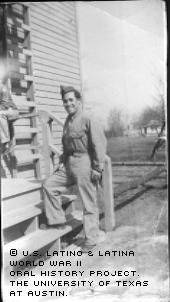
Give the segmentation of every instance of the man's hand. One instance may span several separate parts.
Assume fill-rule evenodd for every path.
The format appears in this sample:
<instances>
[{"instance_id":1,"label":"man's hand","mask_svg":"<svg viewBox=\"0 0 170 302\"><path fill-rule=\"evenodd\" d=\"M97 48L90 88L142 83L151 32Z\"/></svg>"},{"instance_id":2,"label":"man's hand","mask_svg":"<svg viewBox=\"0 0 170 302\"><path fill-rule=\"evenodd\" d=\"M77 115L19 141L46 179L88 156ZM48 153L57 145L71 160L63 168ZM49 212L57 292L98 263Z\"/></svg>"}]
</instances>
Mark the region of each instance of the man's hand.
<instances>
[{"instance_id":1,"label":"man's hand","mask_svg":"<svg viewBox=\"0 0 170 302\"><path fill-rule=\"evenodd\" d=\"M97 171L93 169L91 172L91 179L93 183L97 184L101 181L102 175L102 173Z\"/></svg>"}]
</instances>

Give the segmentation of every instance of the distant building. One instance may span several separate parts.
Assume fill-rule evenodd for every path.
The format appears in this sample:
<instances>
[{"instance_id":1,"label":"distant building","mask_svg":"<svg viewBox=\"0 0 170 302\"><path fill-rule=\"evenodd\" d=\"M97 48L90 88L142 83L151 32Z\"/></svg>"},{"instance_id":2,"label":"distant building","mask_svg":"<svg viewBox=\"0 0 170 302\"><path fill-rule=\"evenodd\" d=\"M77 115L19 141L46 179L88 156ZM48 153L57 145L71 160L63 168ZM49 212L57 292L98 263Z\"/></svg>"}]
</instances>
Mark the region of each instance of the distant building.
<instances>
[{"instance_id":1,"label":"distant building","mask_svg":"<svg viewBox=\"0 0 170 302\"><path fill-rule=\"evenodd\" d=\"M155 136L156 134L156 137L159 133L161 129L161 122L157 120L151 120L150 122L142 126L141 125L141 130L143 134L149 136L149 135L153 136L151 135Z\"/></svg>"}]
</instances>

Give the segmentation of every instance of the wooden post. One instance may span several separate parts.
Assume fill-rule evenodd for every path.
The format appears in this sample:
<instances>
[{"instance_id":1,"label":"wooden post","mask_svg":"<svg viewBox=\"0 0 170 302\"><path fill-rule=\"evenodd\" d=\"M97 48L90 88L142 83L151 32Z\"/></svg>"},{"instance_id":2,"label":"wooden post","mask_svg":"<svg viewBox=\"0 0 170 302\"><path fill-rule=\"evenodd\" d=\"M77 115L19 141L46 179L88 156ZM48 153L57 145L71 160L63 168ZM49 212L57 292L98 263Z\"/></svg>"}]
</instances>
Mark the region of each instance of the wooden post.
<instances>
[{"instance_id":1,"label":"wooden post","mask_svg":"<svg viewBox=\"0 0 170 302\"><path fill-rule=\"evenodd\" d=\"M110 158L107 156L106 155L105 168L104 166L103 179L104 201L105 219L105 232L112 231L115 225L114 203L113 187L112 174L112 167Z\"/></svg>"},{"instance_id":2,"label":"wooden post","mask_svg":"<svg viewBox=\"0 0 170 302\"><path fill-rule=\"evenodd\" d=\"M51 172L55 171L54 170L55 163L54 156L55 158L55 153L53 152L52 151L50 147L50 158L51 168ZM52 133L52 125L53 119L49 118L49 124L48 122L49 128L50 141L51 143Z\"/></svg>"},{"instance_id":3,"label":"wooden post","mask_svg":"<svg viewBox=\"0 0 170 302\"><path fill-rule=\"evenodd\" d=\"M41 111L40 114L42 124L42 128L43 144L43 154L44 158L45 172L46 177L50 176L51 172L50 173L51 164L50 153L51 155L50 146L50 135L51 135L49 127L49 119L47 114L43 111Z\"/></svg>"},{"instance_id":4,"label":"wooden post","mask_svg":"<svg viewBox=\"0 0 170 302\"><path fill-rule=\"evenodd\" d=\"M31 51L31 42L32 38L31 36L31 32L29 29L30 19L30 15L29 6L24 6L26 5L22 4L23 6L24 25L25 25L23 47L28 50ZM35 102L34 92L35 90L34 85L34 81L32 80L27 82L27 86L28 84L27 94L27 98L34 102ZM27 73L27 77L32 77L33 75L33 69L32 56L26 55ZM35 177L39 179L41 179L40 159L39 161L39 159L34 162L34 169ZM37 133L33 133L32 138L31 145L33 146L37 146L39 142ZM38 125L37 120L37 116L32 116L30 120L30 126L36 128ZM36 115L37 111L36 107L31 108L31 113L35 114ZM38 149L34 149L33 153L38 153Z\"/></svg>"}]
</instances>

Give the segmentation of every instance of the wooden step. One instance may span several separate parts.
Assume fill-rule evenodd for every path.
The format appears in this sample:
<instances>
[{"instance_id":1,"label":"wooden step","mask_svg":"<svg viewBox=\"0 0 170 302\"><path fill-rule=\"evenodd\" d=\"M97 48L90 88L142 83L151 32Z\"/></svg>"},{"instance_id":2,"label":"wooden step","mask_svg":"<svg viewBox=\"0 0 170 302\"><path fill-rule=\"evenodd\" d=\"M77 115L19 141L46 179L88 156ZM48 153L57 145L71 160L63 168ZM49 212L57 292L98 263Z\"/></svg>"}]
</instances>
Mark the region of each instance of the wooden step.
<instances>
[{"instance_id":1,"label":"wooden step","mask_svg":"<svg viewBox=\"0 0 170 302\"><path fill-rule=\"evenodd\" d=\"M23 22L21 26L22 28L23 29L28 32L32 31L31 30L31 27L28 25L24 23Z\"/></svg>"},{"instance_id":2,"label":"wooden step","mask_svg":"<svg viewBox=\"0 0 170 302\"><path fill-rule=\"evenodd\" d=\"M24 80L27 81L32 82L33 80L33 76L31 75L24 75Z\"/></svg>"},{"instance_id":3,"label":"wooden step","mask_svg":"<svg viewBox=\"0 0 170 302\"><path fill-rule=\"evenodd\" d=\"M15 130L16 130L15 133L15 139L23 139L30 138L31 135L38 133L38 128L32 127L30 128L27 126L21 128L20 126L19 130L16 125Z\"/></svg>"},{"instance_id":4,"label":"wooden step","mask_svg":"<svg viewBox=\"0 0 170 302\"><path fill-rule=\"evenodd\" d=\"M19 130L16 134L17 135L19 135L23 133L32 133L30 134L34 133L38 133L38 128L32 127L30 128L26 127L28 128L24 127L23 128Z\"/></svg>"},{"instance_id":5,"label":"wooden step","mask_svg":"<svg viewBox=\"0 0 170 302\"><path fill-rule=\"evenodd\" d=\"M63 229L50 228L45 230L38 230L20 238L7 244L3 247L3 251L4 261L5 266L8 266L10 260L15 260L15 261L23 258L23 256L22 252L24 251L28 251L29 255L35 251L39 250L43 247L44 247L58 239L64 235L70 232L77 227L81 225L82 225L82 216L81 214L79 215L80 219L76 219L79 217L73 218L73 220L67 223ZM16 259L11 259L10 252L11 249L17 249L17 254L14 258Z\"/></svg>"},{"instance_id":6,"label":"wooden step","mask_svg":"<svg viewBox=\"0 0 170 302\"><path fill-rule=\"evenodd\" d=\"M17 166L28 165L32 163L33 161L38 160L42 158L42 155L37 153L38 154L33 154L28 156L24 158L25 157L21 158L22 157L18 158L17 159Z\"/></svg>"},{"instance_id":7,"label":"wooden step","mask_svg":"<svg viewBox=\"0 0 170 302\"><path fill-rule=\"evenodd\" d=\"M34 203L35 199L39 200L41 197L42 186L42 182L40 181L33 181L22 179L2 179L2 199L4 210L13 209L17 207L26 206L29 204ZM77 195L73 194L62 194L62 200L63 204L68 203L66 202L71 202L77 199Z\"/></svg>"},{"instance_id":8,"label":"wooden step","mask_svg":"<svg viewBox=\"0 0 170 302\"><path fill-rule=\"evenodd\" d=\"M25 221L42 213L42 202L38 201L40 202L35 202L35 204L31 204L31 205L20 208L18 208L14 210L9 211L6 213L3 212L2 227L3 229L8 228L11 226L13 226L21 222ZM3 206L2 209L3 210Z\"/></svg>"},{"instance_id":9,"label":"wooden step","mask_svg":"<svg viewBox=\"0 0 170 302\"><path fill-rule=\"evenodd\" d=\"M27 81L23 80L20 80L20 87L24 88L28 88L28 84Z\"/></svg>"},{"instance_id":10,"label":"wooden step","mask_svg":"<svg viewBox=\"0 0 170 302\"><path fill-rule=\"evenodd\" d=\"M28 56L32 56L32 51L28 49L24 48L23 50L23 54Z\"/></svg>"},{"instance_id":11,"label":"wooden step","mask_svg":"<svg viewBox=\"0 0 170 302\"><path fill-rule=\"evenodd\" d=\"M42 193L42 189L41 187L38 189L28 191L16 196L7 197L6 199L2 201L3 212L6 213L10 211L14 210L18 208L24 207L24 208L28 206L29 205L33 205L40 202L38 201L41 199ZM77 198L77 196L75 195L66 195L62 196L62 205L64 206L75 201Z\"/></svg>"},{"instance_id":12,"label":"wooden step","mask_svg":"<svg viewBox=\"0 0 170 302\"><path fill-rule=\"evenodd\" d=\"M3 213L7 213L7 212L15 210L22 207L24 208L28 206L29 205L33 205L40 202L41 198L41 190L35 190L31 191L24 193L21 195L14 197L12 197L2 201L2 207Z\"/></svg>"},{"instance_id":13,"label":"wooden step","mask_svg":"<svg viewBox=\"0 0 170 302\"><path fill-rule=\"evenodd\" d=\"M15 147L14 145L14 150L18 151L23 150L40 150L38 149L43 148L39 145L34 146L28 145L29 146L25 145L16 145Z\"/></svg>"},{"instance_id":14,"label":"wooden step","mask_svg":"<svg viewBox=\"0 0 170 302\"><path fill-rule=\"evenodd\" d=\"M14 102L18 108L19 109L21 107L36 107L36 103L31 101L28 101L26 97L27 96L17 95L12 95L12 98Z\"/></svg>"},{"instance_id":15,"label":"wooden step","mask_svg":"<svg viewBox=\"0 0 170 302\"><path fill-rule=\"evenodd\" d=\"M12 198L21 196L24 194L29 193L34 191L38 191L41 189L42 185L43 184L39 181L33 180L35 181L30 181L25 179L21 179L2 179L1 181L2 199L4 201Z\"/></svg>"}]
</instances>

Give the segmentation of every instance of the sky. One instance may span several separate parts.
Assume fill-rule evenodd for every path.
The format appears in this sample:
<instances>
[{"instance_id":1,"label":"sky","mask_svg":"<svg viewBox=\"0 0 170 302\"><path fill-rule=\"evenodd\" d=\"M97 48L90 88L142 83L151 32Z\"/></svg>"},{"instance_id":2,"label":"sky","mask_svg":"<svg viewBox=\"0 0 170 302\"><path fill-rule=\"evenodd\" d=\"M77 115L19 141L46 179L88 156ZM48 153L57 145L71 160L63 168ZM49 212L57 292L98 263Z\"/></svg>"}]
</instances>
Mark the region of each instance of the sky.
<instances>
[{"instance_id":1,"label":"sky","mask_svg":"<svg viewBox=\"0 0 170 302\"><path fill-rule=\"evenodd\" d=\"M159 89L159 80L162 79L166 84L166 15L164 2L160 0L139 0L137 1L78 1L77 6L77 10L79 34L79 39L81 66L82 86L85 108L95 114L105 125L110 111L115 108L120 108L124 117L124 121L129 123L133 116L140 113L145 106L153 106L154 102L154 96Z\"/></svg>"}]
</instances>

